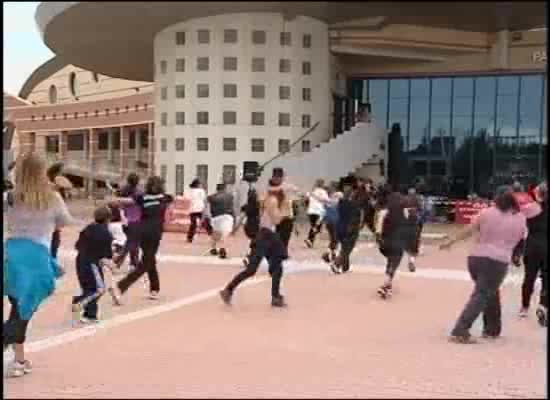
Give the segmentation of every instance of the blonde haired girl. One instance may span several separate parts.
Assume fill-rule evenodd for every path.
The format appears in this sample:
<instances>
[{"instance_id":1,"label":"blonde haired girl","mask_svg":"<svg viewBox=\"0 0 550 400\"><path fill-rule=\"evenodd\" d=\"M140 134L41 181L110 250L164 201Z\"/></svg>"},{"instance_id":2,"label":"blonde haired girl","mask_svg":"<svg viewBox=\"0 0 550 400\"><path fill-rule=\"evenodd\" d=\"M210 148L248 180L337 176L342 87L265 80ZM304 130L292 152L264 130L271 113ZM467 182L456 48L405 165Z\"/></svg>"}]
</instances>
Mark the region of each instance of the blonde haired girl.
<instances>
[{"instance_id":1,"label":"blonde haired girl","mask_svg":"<svg viewBox=\"0 0 550 400\"><path fill-rule=\"evenodd\" d=\"M5 283L4 294L8 296L11 308L8 320L3 324L3 340L4 350L13 345L15 352L15 359L9 369L9 377L19 377L32 371L31 363L25 359L24 344L28 323L42 302L54 292L56 279L64 273L50 253L50 239L54 230L71 223L72 219L63 200L50 184L46 172L46 161L34 152L22 156L17 160L15 189L8 203L7 217L8 237L4 247L6 252L4 262Z\"/></svg>"}]
</instances>

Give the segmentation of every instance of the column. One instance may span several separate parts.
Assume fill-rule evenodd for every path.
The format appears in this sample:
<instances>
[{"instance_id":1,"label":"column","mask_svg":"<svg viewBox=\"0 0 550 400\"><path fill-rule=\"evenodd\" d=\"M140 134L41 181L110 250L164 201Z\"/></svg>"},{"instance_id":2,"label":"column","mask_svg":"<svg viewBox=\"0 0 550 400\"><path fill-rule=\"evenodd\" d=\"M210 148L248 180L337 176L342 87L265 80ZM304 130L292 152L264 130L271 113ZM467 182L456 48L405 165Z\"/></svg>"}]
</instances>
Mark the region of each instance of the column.
<instances>
[{"instance_id":1,"label":"column","mask_svg":"<svg viewBox=\"0 0 550 400\"><path fill-rule=\"evenodd\" d=\"M154 161L155 142L154 137L154 124L149 122L148 127L148 151L147 149L148 155L147 159L148 165L148 172L150 176L151 176L155 174Z\"/></svg>"},{"instance_id":2,"label":"column","mask_svg":"<svg viewBox=\"0 0 550 400\"><path fill-rule=\"evenodd\" d=\"M125 126L120 128L120 159L119 163L120 167L120 172L123 179L126 177L129 172L128 166L129 146L129 128Z\"/></svg>"},{"instance_id":3,"label":"column","mask_svg":"<svg viewBox=\"0 0 550 400\"><path fill-rule=\"evenodd\" d=\"M88 167L89 171L88 190L88 195L91 196L95 189L95 168L97 168L98 143L97 134L97 129L93 128L88 130Z\"/></svg>"},{"instance_id":4,"label":"column","mask_svg":"<svg viewBox=\"0 0 550 400\"><path fill-rule=\"evenodd\" d=\"M62 131L59 135L59 158L63 160L67 155L68 147L67 133L66 131Z\"/></svg>"},{"instance_id":5,"label":"column","mask_svg":"<svg viewBox=\"0 0 550 400\"><path fill-rule=\"evenodd\" d=\"M107 128L107 136L108 140L107 147L107 158L109 163L112 163L113 161L113 134L114 134L113 130L109 128L108 130Z\"/></svg>"},{"instance_id":6,"label":"column","mask_svg":"<svg viewBox=\"0 0 550 400\"><path fill-rule=\"evenodd\" d=\"M135 161L137 166L137 163L140 159L140 154L141 136L141 132L139 127L135 127L134 131L135 137Z\"/></svg>"},{"instance_id":7,"label":"column","mask_svg":"<svg viewBox=\"0 0 550 400\"><path fill-rule=\"evenodd\" d=\"M496 39L491 49L491 53L492 57L493 65L495 69L509 69L509 30L502 30L496 33Z\"/></svg>"}]
</instances>

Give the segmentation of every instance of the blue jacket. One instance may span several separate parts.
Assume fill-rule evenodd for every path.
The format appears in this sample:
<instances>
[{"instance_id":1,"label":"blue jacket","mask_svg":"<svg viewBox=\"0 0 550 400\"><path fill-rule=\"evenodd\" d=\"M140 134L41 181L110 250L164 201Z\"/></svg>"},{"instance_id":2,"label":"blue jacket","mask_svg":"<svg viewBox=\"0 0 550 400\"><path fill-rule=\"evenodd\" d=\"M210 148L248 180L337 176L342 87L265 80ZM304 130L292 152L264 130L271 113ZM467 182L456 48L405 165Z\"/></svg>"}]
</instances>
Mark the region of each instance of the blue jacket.
<instances>
[{"instance_id":1,"label":"blue jacket","mask_svg":"<svg viewBox=\"0 0 550 400\"><path fill-rule=\"evenodd\" d=\"M16 238L11 238L6 241L4 259L4 294L15 299L21 319L29 320L42 302L55 291L55 279L62 275L57 261L51 257L49 249L45 246L28 239Z\"/></svg>"}]
</instances>

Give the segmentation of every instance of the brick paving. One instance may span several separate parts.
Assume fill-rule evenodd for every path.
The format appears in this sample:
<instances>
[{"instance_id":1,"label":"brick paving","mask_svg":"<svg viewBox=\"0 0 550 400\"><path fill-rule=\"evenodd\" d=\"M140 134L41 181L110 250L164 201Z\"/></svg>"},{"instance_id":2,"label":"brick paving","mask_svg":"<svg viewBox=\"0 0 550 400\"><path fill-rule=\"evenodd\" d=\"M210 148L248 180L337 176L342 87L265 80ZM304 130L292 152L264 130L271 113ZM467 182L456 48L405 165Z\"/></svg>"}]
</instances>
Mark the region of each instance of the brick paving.
<instances>
[{"instance_id":1,"label":"brick paving","mask_svg":"<svg viewBox=\"0 0 550 400\"><path fill-rule=\"evenodd\" d=\"M374 294L383 277L357 268L350 275L334 276L323 270L286 273L283 279L283 290L289 302L288 310L272 310L269 305L269 281L266 272L258 272L259 281L237 290L232 308L223 305L215 293L191 304L184 304L182 300L222 287L240 268L233 259L224 266L207 256L201 257L201 263L178 260L166 261L168 256L199 256L208 249L207 237L201 236L190 246L181 234L166 234L160 249L161 299L157 303L144 298L145 291L141 281L128 291L124 307L113 307L108 298L102 299L100 307L104 327L70 342L45 347L28 353L34 364L33 374L22 378L4 380L4 397L10 398L312 398L546 398L546 332L539 328L533 315L523 321L518 319L519 287L507 284L503 290L504 336L495 342L482 341L479 345L465 346L447 343L447 334L473 288L470 282L451 278L427 279L407 272L405 262L397 275L393 298L385 303ZM71 250L79 229L73 226L62 233L62 261L68 270L56 293L36 314L29 331L29 347L81 330L70 325L69 300L77 289ZM418 270L464 273L468 244L449 252L437 252L434 244L426 244L424 256L418 259ZM323 238L313 250L306 249L300 236L291 241L292 262L317 261L326 242ZM357 264L375 266L382 270L383 258L365 242L360 242L352 260ZM230 240L231 257L239 257L246 250L246 240L240 235ZM481 328L477 323L471 332L478 336ZM151 314L133 317L149 309ZM4 313L9 308L4 300Z\"/></svg>"}]
</instances>

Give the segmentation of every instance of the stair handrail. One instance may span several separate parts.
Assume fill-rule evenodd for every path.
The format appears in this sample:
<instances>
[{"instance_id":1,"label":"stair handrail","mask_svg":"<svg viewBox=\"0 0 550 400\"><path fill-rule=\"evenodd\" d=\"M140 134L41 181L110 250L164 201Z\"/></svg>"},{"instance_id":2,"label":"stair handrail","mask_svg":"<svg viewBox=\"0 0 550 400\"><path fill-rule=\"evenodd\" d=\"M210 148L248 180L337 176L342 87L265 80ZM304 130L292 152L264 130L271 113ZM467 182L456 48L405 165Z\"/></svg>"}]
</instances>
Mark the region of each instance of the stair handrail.
<instances>
[{"instance_id":1,"label":"stair handrail","mask_svg":"<svg viewBox=\"0 0 550 400\"><path fill-rule=\"evenodd\" d=\"M280 152L276 155L267 161L262 164L259 168L259 175L262 175L261 174L267 165L271 163L277 159L290 152L295 145L296 145L309 135L317 128L320 123L320 121L318 121L302 135L292 143L289 146L289 147L288 151L282 152Z\"/></svg>"}]
</instances>

